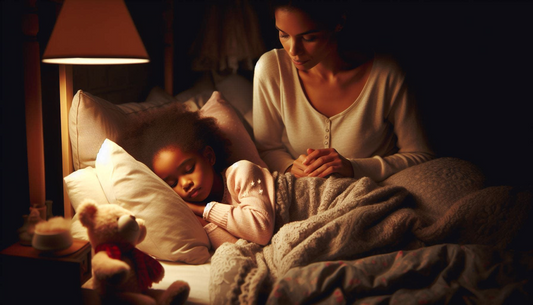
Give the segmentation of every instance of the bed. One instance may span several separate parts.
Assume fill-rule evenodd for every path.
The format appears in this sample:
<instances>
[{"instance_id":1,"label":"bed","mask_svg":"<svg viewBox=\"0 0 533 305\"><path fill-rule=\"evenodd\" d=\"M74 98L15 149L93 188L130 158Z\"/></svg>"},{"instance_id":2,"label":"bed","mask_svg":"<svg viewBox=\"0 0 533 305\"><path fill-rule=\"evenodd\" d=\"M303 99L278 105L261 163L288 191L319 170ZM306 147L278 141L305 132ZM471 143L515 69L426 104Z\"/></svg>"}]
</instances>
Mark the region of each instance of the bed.
<instances>
[{"instance_id":1,"label":"bed","mask_svg":"<svg viewBox=\"0 0 533 305\"><path fill-rule=\"evenodd\" d=\"M156 86L144 102L115 105L88 92L78 91L74 98L70 112L70 134L75 171L65 178L65 185L74 210L83 199L89 197L100 203L120 204L147 221L149 234L139 248L159 259L166 270L165 279L153 287L163 289L178 278L191 284L189 304L213 304L362 303L531 303L531 278L533 263L531 232L531 205L533 194L530 190L511 186L487 186L482 172L470 162L454 158L439 158L405 170L378 183L364 177L360 180L331 178L326 180L296 179L291 175L274 173L277 192L275 233L270 244L264 247L240 239L236 244L225 244L213 252L207 237L193 215L174 192L145 166L134 159L115 142L129 121L158 115L172 107L181 107L216 118L223 131L232 142L232 161L246 159L263 165L251 138L250 108L239 109L236 101L250 99L251 83L241 76L232 75L224 79L229 85L213 84L212 77L207 76L189 89L172 97ZM72 234L78 238L86 238L82 228L74 215ZM288 193L305 199L308 205L299 207Z\"/></svg>"},{"instance_id":2,"label":"bed","mask_svg":"<svg viewBox=\"0 0 533 305\"><path fill-rule=\"evenodd\" d=\"M163 289L179 278L192 286L187 304L334 304L426 304L430 303L501 304L529 304L533 302L531 277L533 269L532 215L533 194L530 189L511 186L487 186L483 172L469 162L454 158L441 158L410 168L377 183L369 179L295 179L290 175L274 174L278 191L275 233L270 244L264 246L240 240L235 244L225 244L213 252L207 236L193 214L172 190L145 166L134 159L116 143L131 121L155 116L173 107L183 108L216 118L223 131L232 142L232 161L246 159L264 166L253 143L251 112L252 86L250 80L236 73L225 75L207 72L189 87L173 95L155 85L146 97L136 102L116 104L111 101L115 90L94 92L89 84L75 94L69 113L68 131L74 170L64 177L65 188L74 211L85 198L90 198L101 204L119 204L146 221L149 235L139 248L161 261L166 271L165 279L152 287ZM84 229L74 214L71 232L75 238L87 239ZM294 205L290 193L306 198L310 204L304 207ZM92 288L90 281L84 287Z\"/></svg>"}]
</instances>

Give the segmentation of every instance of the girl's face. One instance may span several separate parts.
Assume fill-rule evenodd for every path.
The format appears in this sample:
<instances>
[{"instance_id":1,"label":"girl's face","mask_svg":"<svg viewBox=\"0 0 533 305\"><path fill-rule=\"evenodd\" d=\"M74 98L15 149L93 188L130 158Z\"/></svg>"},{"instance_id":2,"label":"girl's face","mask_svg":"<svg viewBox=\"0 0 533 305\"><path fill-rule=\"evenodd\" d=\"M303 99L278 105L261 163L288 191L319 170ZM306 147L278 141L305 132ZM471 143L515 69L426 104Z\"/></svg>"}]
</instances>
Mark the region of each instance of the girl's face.
<instances>
[{"instance_id":1,"label":"girl's face","mask_svg":"<svg viewBox=\"0 0 533 305\"><path fill-rule=\"evenodd\" d=\"M279 30L279 38L284 48L291 58L296 67L300 70L308 70L320 63L330 55L332 51L336 50L336 45L334 37L334 32L321 27L315 22L305 13L297 9L289 9L280 8L275 11L276 28Z\"/></svg>"},{"instance_id":2,"label":"girl's face","mask_svg":"<svg viewBox=\"0 0 533 305\"><path fill-rule=\"evenodd\" d=\"M184 152L180 149L172 146L163 149L156 154L153 160L152 165L155 174L161 178L172 187L175 192L186 201L191 202L202 202L209 196L213 187L214 179L214 171L213 167L216 159L213 149L209 146L205 147L202 153L194 152L190 153Z\"/></svg>"}]
</instances>

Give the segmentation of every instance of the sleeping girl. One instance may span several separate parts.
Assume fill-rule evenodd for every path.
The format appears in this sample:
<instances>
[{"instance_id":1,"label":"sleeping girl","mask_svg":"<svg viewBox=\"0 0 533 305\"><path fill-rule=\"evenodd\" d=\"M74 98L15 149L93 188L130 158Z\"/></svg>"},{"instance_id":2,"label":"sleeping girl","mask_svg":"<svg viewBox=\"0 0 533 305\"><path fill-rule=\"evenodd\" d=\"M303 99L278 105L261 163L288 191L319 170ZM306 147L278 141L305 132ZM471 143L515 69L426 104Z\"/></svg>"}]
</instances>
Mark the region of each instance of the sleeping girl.
<instances>
[{"instance_id":1,"label":"sleeping girl","mask_svg":"<svg viewBox=\"0 0 533 305\"><path fill-rule=\"evenodd\" d=\"M144 163L162 179L187 203L204 227L214 249L226 242L235 242L240 238L263 245L267 244L272 236L274 227L274 187L273 178L268 170L245 160L227 166L228 148L231 143L221 134L214 118L200 117L197 112L177 112L170 111L151 122L145 122L142 128L136 127L141 132L122 144L136 159Z\"/></svg>"}]
</instances>

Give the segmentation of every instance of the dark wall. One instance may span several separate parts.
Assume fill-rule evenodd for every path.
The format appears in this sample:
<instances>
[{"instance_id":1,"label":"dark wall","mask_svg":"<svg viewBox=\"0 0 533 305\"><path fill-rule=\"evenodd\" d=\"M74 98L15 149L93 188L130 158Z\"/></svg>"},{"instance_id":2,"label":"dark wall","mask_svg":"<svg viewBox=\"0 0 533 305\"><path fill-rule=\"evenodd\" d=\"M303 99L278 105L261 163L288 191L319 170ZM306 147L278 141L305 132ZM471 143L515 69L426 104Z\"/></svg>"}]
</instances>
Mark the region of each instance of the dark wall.
<instances>
[{"instance_id":1,"label":"dark wall","mask_svg":"<svg viewBox=\"0 0 533 305\"><path fill-rule=\"evenodd\" d=\"M1 117L0 127L1 145L1 158L0 171L2 175L2 184L0 204L1 244L2 248L12 243L17 239L15 229L22 224L22 215L28 213L29 202L27 164L25 136L23 75L22 56L22 41L20 25L22 24L22 5L14 1L0 1L2 46L0 51L2 63L1 70L0 111Z\"/></svg>"},{"instance_id":2,"label":"dark wall","mask_svg":"<svg viewBox=\"0 0 533 305\"><path fill-rule=\"evenodd\" d=\"M491 3L479 3L475 4L462 2L453 4L369 5L370 13L362 18L372 26L371 33L378 50L391 53L399 59L411 80L411 87L417 95L430 140L438 155L458 157L474 162L484 170L493 184L531 184L533 128L530 112L531 51L529 39L533 25L530 16L533 6L529 4Z\"/></svg>"}]
</instances>

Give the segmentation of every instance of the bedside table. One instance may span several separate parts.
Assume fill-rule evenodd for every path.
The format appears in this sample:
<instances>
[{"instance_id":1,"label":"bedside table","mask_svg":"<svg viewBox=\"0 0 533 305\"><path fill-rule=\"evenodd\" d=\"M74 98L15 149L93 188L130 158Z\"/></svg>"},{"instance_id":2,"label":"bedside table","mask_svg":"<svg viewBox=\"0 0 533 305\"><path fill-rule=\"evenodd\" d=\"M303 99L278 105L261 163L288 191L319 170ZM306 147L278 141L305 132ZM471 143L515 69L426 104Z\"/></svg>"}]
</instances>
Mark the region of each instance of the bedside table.
<instances>
[{"instance_id":1,"label":"bedside table","mask_svg":"<svg viewBox=\"0 0 533 305\"><path fill-rule=\"evenodd\" d=\"M2 302L6 301L5 304L21 304L35 302L51 301L55 304L81 304L81 287L91 276L91 247L88 241L74 239L72 246L64 250L52 252L45 252L37 250L30 246L26 246L16 243L0 252L1 275L0 284Z\"/></svg>"}]
</instances>

